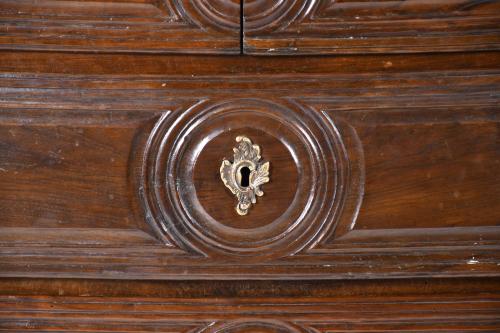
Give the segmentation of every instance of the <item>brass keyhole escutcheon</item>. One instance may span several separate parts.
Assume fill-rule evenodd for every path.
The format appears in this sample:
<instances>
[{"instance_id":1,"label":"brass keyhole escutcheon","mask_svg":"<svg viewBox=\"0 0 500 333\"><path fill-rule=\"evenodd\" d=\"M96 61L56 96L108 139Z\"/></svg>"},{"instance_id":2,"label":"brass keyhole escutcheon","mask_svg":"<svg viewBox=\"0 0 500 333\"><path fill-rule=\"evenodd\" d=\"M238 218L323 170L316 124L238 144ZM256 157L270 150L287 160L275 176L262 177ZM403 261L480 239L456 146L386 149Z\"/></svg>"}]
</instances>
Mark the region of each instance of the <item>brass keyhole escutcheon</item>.
<instances>
[{"instance_id":1,"label":"brass keyhole escutcheon","mask_svg":"<svg viewBox=\"0 0 500 333\"><path fill-rule=\"evenodd\" d=\"M270 181L269 174L270 162L261 163L260 147L252 143L250 139L244 136L236 136L237 147L233 148L234 155L233 162L224 159L220 168L220 175L223 182L237 198L238 202L236 206L236 210L239 215L246 215L250 209L251 205L256 203L256 196L264 196L260 186Z\"/></svg>"}]
</instances>

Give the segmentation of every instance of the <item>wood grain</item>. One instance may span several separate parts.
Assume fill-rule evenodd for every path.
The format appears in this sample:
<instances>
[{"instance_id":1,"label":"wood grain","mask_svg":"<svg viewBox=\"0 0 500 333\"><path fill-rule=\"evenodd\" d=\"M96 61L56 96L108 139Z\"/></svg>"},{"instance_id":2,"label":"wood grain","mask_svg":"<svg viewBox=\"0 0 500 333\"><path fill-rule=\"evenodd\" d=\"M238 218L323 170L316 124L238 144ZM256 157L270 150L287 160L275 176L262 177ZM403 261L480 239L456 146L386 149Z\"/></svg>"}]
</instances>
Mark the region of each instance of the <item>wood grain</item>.
<instances>
[{"instance_id":1,"label":"wood grain","mask_svg":"<svg viewBox=\"0 0 500 333\"><path fill-rule=\"evenodd\" d=\"M0 205L2 209L1 276L143 279L366 279L394 277L498 276L498 184L498 88L497 53L456 56L457 62L447 62L448 57L424 56L403 59L398 56L359 58L364 75L342 65L354 59L254 59L227 58L217 66L217 59L185 58L190 65L177 72L177 57L167 62L143 56L146 74L138 75L127 57L61 56L64 66L53 67L53 73L30 73L30 65L24 62L18 72L4 73L1 78L2 108L2 154L10 157L1 163ZM158 230L173 223L186 226L180 217L162 220L162 215L147 215L141 184L144 151L154 127L162 117L181 123L182 115L200 116L214 105L227 105L240 115L252 105L259 105L257 114L239 120L266 145L261 146L267 160L283 154L281 170L273 171L273 179L288 192L298 190L292 181L280 182L280 171L289 176L296 166L279 146L291 125L286 122L274 134L278 141L257 131L266 122L251 119L281 110L301 121L325 130L333 125L339 133L338 140L330 134L318 140L323 150L327 142L342 141L348 163L344 165L346 190L338 214L323 219L325 228L319 233L311 233L300 247L278 245L261 256L234 257L214 247L195 249L186 241L187 233L180 227L163 234ZM239 230L271 225L287 204L277 197L280 190L269 188L272 199L259 201L259 219L242 223L229 218L235 199L227 193L212 200L217 187L225 188L216 176L219 169L197 174L196 186L212 216ZM233 147L231 135L208 150L203 165L218 165ZM226 131L208 112L205 132ZM21 56L5 54L4 70L20 63ZM221 236L223 241L242 246L243 240ZM105 74L96 74L107 61L114 63ZM153 201L178 205L174 196ZM65 73L79 63L79 75ZM189 214L207 214L187 205ZM275 70L283 70L294 63L288 74L276 74ZM175 183L189 184L189 179L179 176ZM184 142L195 144L200 141L194 136ZM397 67L385 68L383 59ZM216 146L224 145L219 158ZM174 145L165 145L167 156ZM306 158L301 152L295 158ZM206 224L209 231L215 224Z\"/></svg>"},{"instance_id":2,"label":"wood grain","mask_svg":"<svg viewBox=\"0 0 500 333\"><path fill-rule=\"evenodd\" d=\"M216 300L204 299L186 299L182 300L160 299L149 300L120 298L60 297L0 297L0 307L4 309L1 315L6 317L0 321L0 330L12 332L22 332L32 330L40 332L73 332L77 331L96 332L152 332L157 331L180 332L278 332L286 333L297 332L345 332L369 330L377 332L412 332L416 331L433 332L437 330L444 332L470 331L479 332L494 332L500 328L497 314L500 308L498 296L464 297L428 297L424 299L417 297L353 300L324 299L314 300L296 298L287 300L272 298L264 299L220 299Z\"/></svg>"},{"instance_id":3,"label":"wood grain","mask_svg":"<svg viewBox=\"0 0 500 333\"><path fill-rule=\"evenodd\" d=\"M211 87L210 81L203 83L200 76L230 76L236 74L251 74L265 78L271 75L285 76L292 74L322 74L327 75L362 74L361 78L372 73L385 74L405 72L410 73L417 72L448 71L470 69L497 69L500 58L500 52L481 52L444 54L438 53L431 56L423 54L413 54L409 55L393 54L353 56L313 56L303 57L289 56L269 57L247 56L219 56L211 55L197 56L175 55L164 56L137 54L93 54L83 53L75 54L40 52L24 52L2 51L1 55L0 70L6 73L36 73L82 75L126 75L139 78L145 75L159 75L171 81L185 77L197 78L198 87ZM263 80L262 82L272 86L272 81Z\"/></svg>"},{"instance_id":4,"label":"wood grain","mask_svg":"<svg viewBox=\"0 0 500 333\"><path fill-rule=\"evenodd\" d=\"M277 54L359 54L382 53L404 53L497 50L499 46L500 7L498 1L452 0L414 1L410 0L400 1L370 0L365 1L347 0L292 0L284 1L246 0L244 4L244 52L248 54L270 55Z\"/></svg>"},{"instance_id":5,"label":"wood grain","mask_svg":"<svg viewBox=\"0 0 500 333\"><path fill-rule=\"evenodd\" d=\"M164 332L217 333L450 332L500 332L500 67L500 2L496 0L241 0L0 0L0 332ZM232 159L236 136L247 135L260 149L263 160L270 162L270 182L262 185L263 195L245 217L234 211L236 199L219 177L222 159Z\"/></svg>"},{"instance_id":6,"label":"wood grain","mask_svg":"<svg viewBox=\"0 0 500 333\"><path fill-rule=\"evenodd\" d=\"M28 0L1 0L0 5L0 49L19 50L44 50L72 52L169 53L240 54L240 1L226 0L181 1L173 0L129 0L117 1L109 0L99 1L71 0L67 1L47 0L38 1Z\"/></svg>"},{"instance_id":7,"label":"wood grain","mask_svg":"<svg viewBox=\"0 0 500 333\"><path fill-rule=\"evenodd\" d=\"M42 332L73 332L77 331L96 332L152 332L157 331L180 332L335 332L369 331L378 332L458 332L493 332L500 329L498 314L500 307L497 280L484 281L472 280L433 280L395 281L380 288L381 282L323 283L255 282L251 284L236 282L224 282L224 287L215 280L207 283L197 282L190 286L185 283L97 281L61 280L22 280L14 281L0 280L2 294L0 298L0 330L11 332L35 331ZM203 297L190 296L205 290ZM15 290L15 294L9 294L9 285ZM178 297L167 295L177 290ZM93 296L98 290L100 298ZM153 293L148 297L144 296L149 292Z\"/></svg>"}]
</instances>

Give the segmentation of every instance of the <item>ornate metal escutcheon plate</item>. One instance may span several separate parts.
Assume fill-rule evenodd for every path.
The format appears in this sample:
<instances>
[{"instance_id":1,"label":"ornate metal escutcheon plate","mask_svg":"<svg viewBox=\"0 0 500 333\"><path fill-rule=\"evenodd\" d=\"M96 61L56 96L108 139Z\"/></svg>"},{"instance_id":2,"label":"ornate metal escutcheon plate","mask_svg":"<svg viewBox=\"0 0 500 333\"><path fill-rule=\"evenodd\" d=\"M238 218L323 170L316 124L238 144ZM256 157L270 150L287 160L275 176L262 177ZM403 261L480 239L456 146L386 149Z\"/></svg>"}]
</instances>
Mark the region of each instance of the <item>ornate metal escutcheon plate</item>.
<instances>
[{"instance_id":1,"label":"ornate metal escutcheon plate","mask_svg":"<svg viewBox=\"0 0 500 333\"><path fill-rule=\"evenodd\" d=\"M233 194L237 197L238 201L236 206L236 210L239 215L246 215L250 209L251 205L256 203L256 196L263 196L263 192L260 188L260 186L270 181L269 174L270 162L261 163L260 147L252 143L250 139L244 136L237 136L236 139L238 146L233 148L234 156L233 162L224 159L220 168L220 172L221 178L226 187L230 189Z\"/></svg>"}]
</instances>

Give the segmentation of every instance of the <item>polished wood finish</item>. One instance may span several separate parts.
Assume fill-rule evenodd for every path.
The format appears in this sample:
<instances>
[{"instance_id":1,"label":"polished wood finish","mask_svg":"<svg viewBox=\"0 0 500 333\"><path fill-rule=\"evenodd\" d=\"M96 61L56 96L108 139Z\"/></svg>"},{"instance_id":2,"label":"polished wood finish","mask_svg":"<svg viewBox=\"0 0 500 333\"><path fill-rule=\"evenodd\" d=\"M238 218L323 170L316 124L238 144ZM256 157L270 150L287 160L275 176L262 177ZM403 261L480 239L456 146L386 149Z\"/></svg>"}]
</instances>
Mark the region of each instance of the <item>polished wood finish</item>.
<instances>
[{"instance_id":1,"label":"polished wood finish","mask_svg":"<svg viewBox=\"0 0 500 333\"><path fill-rule=\"evenodd\" d=\"M379 74L385 67L378 63L366 74L321 74L309 58L307 73L281 75L265 74L266 60L255 60L261 67L246 66L246 73L226 75L161 75L133 76L116 73L71 75L55 73L35 74L21 73L3 74L2 155L10 157L2 162L3 183L0 201L3 213L2 243L5 251L0 275L13 276L109 277L150 279L203 278L285 278L290 279L443 276L491 276L498 273L498 155L498 73L494 66L496 53L471 56L471 63L484 59L483 68ZM266 158L277 163L272 182L264 187L266 194L247 217L236 216L233 197L219 179L220 162L231 151L235 136L246 133L256 138ZM304 202L319 206L309 215L295 215L297 229L286 229L292 219L280 219L283 213L303 212ZM239 58L222 58L220 68L204 69L221 73L239 65ZM314 141L305 142L294 133L308 130ZM289 60L301 69L301 59L282 59L283 71ZM214 132L219 134L205 146L197 144ZM423 56L431 69L440 58ZM95 57L91 67L79 70L92 72L100 63ZM219 223L237 229L230 232L217 229ZM156 184L173 184L160 190L152 191ZM69 69L75 56L67 55ZM321 157L310 154L321 149ZM187 129L190 136L181 139ZM167 74L169 69L157 64Z\"/></svg>"},{"instance_id":2,"label":"polished wood finish","mask_svg":"<svg viewBox=\"0 0 500 333\"><path fill-rule=\"evenodd\" d=\"M498 1L316 1L208 0L0 1L0 178L0 331L11 332L309 332L496 332L500 330L500 177L499 102ZM232 160L236 136L248 136L259 147L263 161L270 161L270 182L261 185L264 194L244 217L235 212L236 198L220 179L221 161ZM278 56L235 55L241 52Z\"/></svg>"},{"instance_id":3,"label":"polished wood finish","mask_svg":"<svg viewBox=\"0 0 500 333\"><path fill-rule=\"evenodd\" d=\"M348 74L367 74L374 73L382 76L386 74L406 72L408 73L441 71L497 69L500 58L499 52L484 52L423 55L401 55L397 54L385 55L349 56L319 56L301 57L291 56L269 57L247 56L235 57L170 55L166 56L147 55L75 54L36 52L12 52L6 51L1 53L0 71L10 73L39 73L75 75L126 75L130 78L138 78L146 75L169 75L173 81L179 76L201 79L205 76L214 76L221 75L225 78L234 74L250 74L264 78L294 74L310 75L315 74L335 75ZM198 88L211 86L200 82ZM268 79L261 83L273 84ZM167 84L164 89L168 89Z\"/></svg>"},{"instance_id":4,"label":"polished wood finish","mask_svg":"<svg viewBox=\"0 0 500 333\"><path fill-rule=\"evenodd\" d=\"M408 0L398 1L376 0L288 0L284 1L272 0L246 0L243 7L244 19L244 52L248 54L275 55L300 54L355 54L378 53L405 53L498 50L500 45L500 1L454 0Z\"/></svg>"},{"instance_id":5,"label":"polished wood finish","mask_svg":"<svg viewBox=\"0 0 500 333\"><path fill-rule=\"evenodd\" d=\"M374 281L330 282L282 282L257 281L252 283L219 281L171 282L150 281L146 282L85 280L19 280L0 280L0 330L10 332L33 331L43 332L56 331L117 332L287 332L411 332L494 332L500 329L498 314L500 307L498 291L498 280L457 279L447 280Z\"/></svg>"},{"instance_id":6,"label":"polished wood finish","mask_svg":"<svg viewBox=\"0 0 500 333\"><path fill-rule=\"evenodd\" d=\"M240 53L240 2L228 0L181 1L175 0L70 0L66 1L50 0L0 0L0 49L21 50L43 50L73 52L89 51L93 52L162 53L171 53L236 54Z\"/></svg>"}]
</instances>

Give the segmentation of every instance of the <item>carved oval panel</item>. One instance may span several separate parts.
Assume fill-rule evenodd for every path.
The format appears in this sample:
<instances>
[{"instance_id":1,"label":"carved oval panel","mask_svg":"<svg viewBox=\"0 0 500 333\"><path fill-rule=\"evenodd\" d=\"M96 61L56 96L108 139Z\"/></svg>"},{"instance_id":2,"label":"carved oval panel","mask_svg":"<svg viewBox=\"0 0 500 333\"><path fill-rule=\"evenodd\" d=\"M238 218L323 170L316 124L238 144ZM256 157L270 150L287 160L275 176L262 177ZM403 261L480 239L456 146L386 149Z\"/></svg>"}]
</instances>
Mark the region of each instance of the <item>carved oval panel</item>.
<instances>
[{"instance_id":1,"label":"carved oval panel","mask_svg":"<svg viewBox=\"0 0 500 333\"><path fill-rule=\"evenodd\" d=\"M347 155L342 141L332 124L320 113L293 104L287 105L255 99L240 99L216 103L203 102L185 111L180 111L161 118L151 134L145 153L142 176L143 199L147 217L158 232L169 243L174 243L188 251L213 257L220 256L234 256L246 261L259 260L293 254L318 242L334 228L344 202L349 174ZM265 193L246 215L239 215L235 209L235 196L220 178L221 161L233 158L234 139L240 136L251 137L263 156L271 162L272 178L262 186Z\"/></svg>"}]
</instances>

